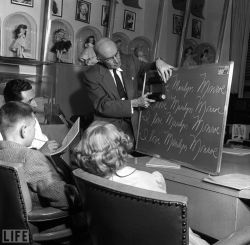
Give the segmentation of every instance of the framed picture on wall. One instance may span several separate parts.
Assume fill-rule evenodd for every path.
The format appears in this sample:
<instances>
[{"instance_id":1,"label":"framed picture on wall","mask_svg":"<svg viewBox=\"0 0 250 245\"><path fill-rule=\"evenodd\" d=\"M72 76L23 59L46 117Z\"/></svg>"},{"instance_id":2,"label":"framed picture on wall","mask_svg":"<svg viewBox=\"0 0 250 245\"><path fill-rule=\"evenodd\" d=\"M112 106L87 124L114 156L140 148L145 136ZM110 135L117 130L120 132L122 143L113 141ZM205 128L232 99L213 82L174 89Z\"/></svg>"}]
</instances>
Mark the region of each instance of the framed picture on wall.
<instances>
[{"instance_id":1,"label":"framed picture on wall","mask_svg":"<svg viewBox=\"0 0 250 245\"><path fill-rule=\"evenodd\" d=\"M33 7L33 1L35 0L11 0L12 5L13 4L15 4L31 7Z\"/></svg>"},{"instance_id":2,"label":"framed picture on wall","mask_svg":"<svg viewBox=\"0 0 250 245\"><path fill-rule=\"evenodd\" d=\"M63 5L63 0L53 0L52 3L52 15L55 16L62 17Z\"/></svg>"},{"instance_id":3,"label":"framed picture on wall","mask_svg":"<svg viewBox=\"0 0 250 245\"><path fill-rule=\"evenodd\" d=\"M124 10L124 15L123 28L127 30L134 31L135 31L136 15L136 13L128 10Z\"/></svg>"},{"instance_id":4,"label":"framed picture on wall","mask_svg":"<svg viewBox=\"0 0 250 245\"><path fill-rule=\"evenodd\" d=\"M196 19L192 19L192 37L197 38L195 39L200 39L201 37L201 21Z\"/></svg>"},{"instance_id":5,"label":"framed picture on wall","mask_svg":"<svg viewBox=\"0 0 250 245\"><path fill-rule=\"evenodd\" d=\"M109 6L103 5L102 4L102 9L101 20L101 24L102 26L106 26L106 27L108 26L109 14Z\"/></svg>"},{"instance_id":6,"label":"framed picture on wall","mask_svg":"<svg viewBox=\"0 0 250 245\"><path fill-rule=\"evenodd\" d=\"M181 35L183 26L183 16L174 14L173 17L173 33L176 34Z\"/></svg>"},{"instance_id":7,"label":"framed picture on wall","mask_svg":"<svg viewBox=\"0 0 250 245\"><path fill-rule=\"evenodd\" d=\"M76 14L75 18L76 20L81 21L86 23L90 23L91 6L91 3L86 1L81 0L77 0L76 5Z\"/></svg>"}]
</instances>

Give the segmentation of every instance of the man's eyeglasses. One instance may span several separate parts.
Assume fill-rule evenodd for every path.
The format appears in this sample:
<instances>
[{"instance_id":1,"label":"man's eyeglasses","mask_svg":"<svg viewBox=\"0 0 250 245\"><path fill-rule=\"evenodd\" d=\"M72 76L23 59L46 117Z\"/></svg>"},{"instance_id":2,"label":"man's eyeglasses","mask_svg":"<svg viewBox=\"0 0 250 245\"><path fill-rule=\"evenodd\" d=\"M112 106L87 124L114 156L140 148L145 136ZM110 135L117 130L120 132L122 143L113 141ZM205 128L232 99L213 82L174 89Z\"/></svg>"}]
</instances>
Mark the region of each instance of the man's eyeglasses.
<instances>
[{"instance_id":1,"label":"man's eyeglasses","mask_svg":"<svg viewBox=\"0 0 250 245\"><path fill-rule=\"evenodd\" d=\"M114 56L107 58L103 59L99 59L99 61L105 62L109 62L113 61L119 57L120 55L119 51L117 51L117 52Z\"/></svg>"},{"instance_id":2,"label":"man's eyeglasses","mask_svg":"<svg viewBox=\"0 0 250 245\"><path fill-rule=\"evenodd\" d=\"M35 99L36 98L31 98L31 99L27 101L22 101L25 103L33 107L36 107L37 105Z\"/></svg>"}]
</instances>

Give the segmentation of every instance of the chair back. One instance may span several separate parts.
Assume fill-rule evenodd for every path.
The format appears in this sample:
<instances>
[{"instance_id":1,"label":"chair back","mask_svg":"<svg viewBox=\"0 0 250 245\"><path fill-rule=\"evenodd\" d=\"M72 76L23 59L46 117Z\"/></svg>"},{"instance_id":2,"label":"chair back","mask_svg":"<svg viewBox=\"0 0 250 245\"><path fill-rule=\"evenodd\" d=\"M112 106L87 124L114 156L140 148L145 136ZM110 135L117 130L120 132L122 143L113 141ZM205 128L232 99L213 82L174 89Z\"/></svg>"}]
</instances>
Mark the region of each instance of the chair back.
<instances>
[{"instance_id":1,"label":"chair back","mask_svg":"<svg viewBox=\"0 0 250 245\"><path fill-rule=\"evenodd\" d=\"M151 245L160 244L179 245L188 244L187 197L167 194L150 191L118 183L87 173L80 169L73 170L73 172L79 191L88 215L88 221L91 235L94 245L98 244L121 245Z\"/></svg>"},{"instance_id":2,"label":"chair back","mask_svg":"<svg viewBox=\"0 0 250 245\"><path fill-rule=\"evenodd\" d=\"M31 198L26 182L24 181L22 163L8 163L0 161L0 229L1 233L0 235L2 243L3 236L2 230L29 230L29 227L27 219L27 214L32 208ZM30 239L31 242L31 236Z\"/></svg>"}]
</instances>

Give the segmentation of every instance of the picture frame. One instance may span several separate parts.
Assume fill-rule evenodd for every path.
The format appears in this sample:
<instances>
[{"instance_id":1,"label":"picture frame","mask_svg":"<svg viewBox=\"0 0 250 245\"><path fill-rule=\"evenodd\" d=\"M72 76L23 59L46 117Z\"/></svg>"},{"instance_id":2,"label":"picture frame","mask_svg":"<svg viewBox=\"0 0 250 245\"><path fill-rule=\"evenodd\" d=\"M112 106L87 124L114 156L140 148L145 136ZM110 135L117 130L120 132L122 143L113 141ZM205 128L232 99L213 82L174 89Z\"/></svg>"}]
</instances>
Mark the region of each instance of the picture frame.
<instances>
[{"instance_id":1,"label":"picture frame","mask_svg":"<svg viewBox=\"0 0 250 245\"><path fill-rule=\"evenodd\" d=\"M125 29L131 31L135 31L136 17L136 13L129 10L124 10L124 14L123 29Z\"/></svg>"},{"instance_id":2,"label":"picture frame","mask_svg":"<svg viewBox=\"0 0 250 245\"><path fill-rule=\"evenodd\" d=\"M109 16L109 6L105 5L102 5L101 21L101 26L105 26L106 27L108 26Z\"/></svg>"},{"instance_id":3,"label":"picture frame","mask_svg":"<svg viewBox=\"0 0 250 245\"><path fill-rule=\"evenodd\" d=\"M173 34L181 35L183 26L183 23L184 17L181 15L174 14L173 17Z\"/></svg>"},{"instance_id":4,"label":"picture frame","mask_svg":"<svg viewBox=\"0 0 250 245\"><path fill-rule=\"evenodd\" d=\"M14 4L21 5L29 7L33 7L34 1L35 0L20 0L22 1L18 0L11 0L11 4Z\"/></svg>"},{"instance_id":5,"label":"picture frame","mask_svg":"<svg viewBox=\"0 0 250 245\"><path fill-rule=\"evenodd\" d=\"M193 37L197 39L201 39L201 31L202 31L201 27L202 23L201 20L196 19L192 19L192 37Z\"/></svg>"},{"instance_id":6,"label":"picture frame","mask_svg":"<svg viewBox=\"0 0 250 245\"><path fill-rule=\"evenodd\" d=\"M76 5L76 11L75 20L87 23L89 24L90 23L91 7L91 3L86 1L81 0L77 0Z\"/></svg>"},{"instance_id":7,"label":"picture frame","mask_svg":"<svg viewBox=\"0 0 250 245\"><path fill-rule=\"evenodd\" d=\"M53 16L62 17L63 9L63 0L53 0L52 3L52 14Z\"/></svg>"}]
</instances>

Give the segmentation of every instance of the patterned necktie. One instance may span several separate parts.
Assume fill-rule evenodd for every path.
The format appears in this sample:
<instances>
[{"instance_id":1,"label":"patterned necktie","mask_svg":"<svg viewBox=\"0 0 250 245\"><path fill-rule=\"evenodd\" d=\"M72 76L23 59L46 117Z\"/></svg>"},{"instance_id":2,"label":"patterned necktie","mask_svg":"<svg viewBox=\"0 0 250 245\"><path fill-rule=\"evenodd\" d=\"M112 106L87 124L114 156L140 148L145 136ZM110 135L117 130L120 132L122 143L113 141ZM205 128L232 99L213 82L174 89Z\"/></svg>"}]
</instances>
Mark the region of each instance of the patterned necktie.
<instances>
[{"instance_id":1,"label":"patterned necktie","mask_svg":"<svg viewBox=\"0 0 250 245\"><path fill-rule=\"evenodd\" d=\"M117 89L121 99L126 99L127 97L126 93L120 78L117 73L117 70L115 69L113 69L113 72L117 87Z\"/></svg>"}]
</instances>

